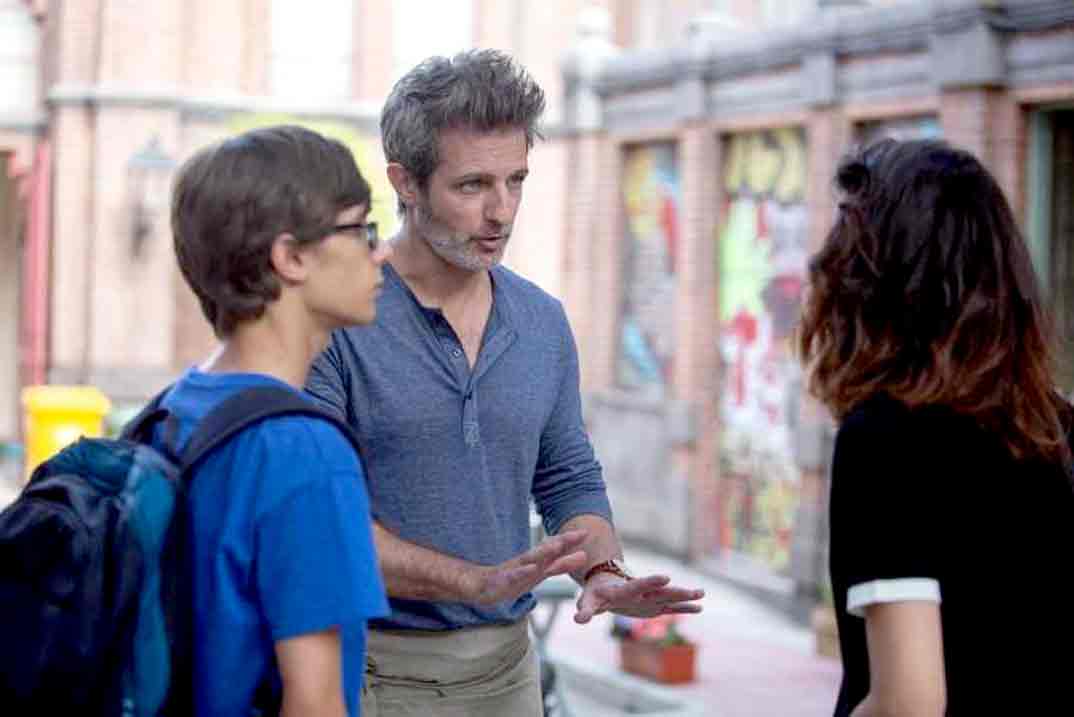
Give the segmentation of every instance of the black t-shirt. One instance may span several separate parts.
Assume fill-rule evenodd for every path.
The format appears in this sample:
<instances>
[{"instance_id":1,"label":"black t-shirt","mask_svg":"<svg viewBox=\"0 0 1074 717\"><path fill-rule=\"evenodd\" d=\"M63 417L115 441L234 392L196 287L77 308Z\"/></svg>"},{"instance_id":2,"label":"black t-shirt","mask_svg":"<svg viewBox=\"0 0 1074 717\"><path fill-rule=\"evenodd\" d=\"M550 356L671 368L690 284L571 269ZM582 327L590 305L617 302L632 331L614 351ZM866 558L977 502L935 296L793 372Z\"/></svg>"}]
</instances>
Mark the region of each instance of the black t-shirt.
<instances>
[{"instance_id":1,"label":"black t-shirt","mask_svg":"<svg viewBox=\"0 0 1074 717\"><path fill-rule=\"evenodd\" d=\"M1057 466L1013 459L995 436L980 429L972 420L939 406L912 410L883 395L863 403L845 418L837 435L832 469L830 566L844 672L835 715L847 715L869 692L869 668L864 619L847 613L848 590L859 585L856 596L878 587L896 595L909 585L911 594L931 586L939 589L949 715L1034 714L1074 714L1074 556L1074 490L1070 476Z\"/></svg>"}]
</instances>

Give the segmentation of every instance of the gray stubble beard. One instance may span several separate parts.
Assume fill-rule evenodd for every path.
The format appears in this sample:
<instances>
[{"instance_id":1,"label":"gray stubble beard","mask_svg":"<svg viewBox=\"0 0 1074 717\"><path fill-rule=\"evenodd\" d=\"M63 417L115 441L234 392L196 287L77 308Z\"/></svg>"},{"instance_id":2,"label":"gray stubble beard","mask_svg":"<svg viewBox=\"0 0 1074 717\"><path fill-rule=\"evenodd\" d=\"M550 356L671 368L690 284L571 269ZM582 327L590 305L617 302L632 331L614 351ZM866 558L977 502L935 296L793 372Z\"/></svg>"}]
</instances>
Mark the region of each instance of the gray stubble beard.
<instances>
[{"instance_id":1,"label":"gray stubble beard","mask_svg":"<svg viewBox=\"0 0 1074 717\"><path fill-rule=\"evenodd\" d=\"M461 269L474 272L488 270L501 263L511 234L511 227L507 225L503 233L505 237L498 256L489 263L471 250L471 236L462 234L449 234L420 231L421 237L435 254L447 263ZM424 204L419 204L417 210L420 219L419 230L435 224L431 213Z\"/></svg>"}]
</instances>

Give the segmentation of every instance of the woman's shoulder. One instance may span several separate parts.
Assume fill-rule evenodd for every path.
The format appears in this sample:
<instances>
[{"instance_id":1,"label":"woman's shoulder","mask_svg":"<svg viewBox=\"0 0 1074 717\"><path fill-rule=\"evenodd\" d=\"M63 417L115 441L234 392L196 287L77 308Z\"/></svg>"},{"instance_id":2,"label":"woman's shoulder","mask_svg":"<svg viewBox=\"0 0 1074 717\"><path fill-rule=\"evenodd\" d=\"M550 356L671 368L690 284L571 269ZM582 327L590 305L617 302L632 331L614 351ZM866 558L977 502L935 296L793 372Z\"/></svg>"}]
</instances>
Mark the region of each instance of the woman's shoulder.
<instances>
[{"instance_id":1,"label":"woman's shoulder","mask_svg":"<svg viewBox=\"0 0 1074 717\"><path fill-rule=\"evenodd\" d=\"M913 427L914 417L911 410L903 403L886 394L876 394L855 405L843 418L839 425L838 438L860 440L866 440L878 436L891 437L893 433L905 432Z\"/></svg>"},{"instance_id":2,"label":"woman's shoulder","mask_svg":"<svg viewBox=\"0 0 1074 717\"><path fill-rule=\"evenodd\" d=\"M960 414L947 405L927 405L911 407L886 393L878 393L860 402L847 413L840 424L839 431L856 435L867 435L879 433L889 437L894 433L910 433L928 436L943 434L946 440L952 440L957 436L965 434L968 439L979 430L972 418Z\"/></svg>"},{"instance_id":3,"label":"woman's shoulder","mask_svg":"<svg viewBox=\"0 0 1074 717\"><path fill-rule=\"evenodd\" d=\"M916 471L924 464L949 466L954 461L963 461L973 454L996 454L1003 446L984 432L971 417L960 415L948 406L934 405L911 407L887 394L878 394L860 403L845 415L839 426L835 441L836 460L848 459L858 464L864 462L873 465L880 463L905 471Z\"/></svg>"}]
</instances>

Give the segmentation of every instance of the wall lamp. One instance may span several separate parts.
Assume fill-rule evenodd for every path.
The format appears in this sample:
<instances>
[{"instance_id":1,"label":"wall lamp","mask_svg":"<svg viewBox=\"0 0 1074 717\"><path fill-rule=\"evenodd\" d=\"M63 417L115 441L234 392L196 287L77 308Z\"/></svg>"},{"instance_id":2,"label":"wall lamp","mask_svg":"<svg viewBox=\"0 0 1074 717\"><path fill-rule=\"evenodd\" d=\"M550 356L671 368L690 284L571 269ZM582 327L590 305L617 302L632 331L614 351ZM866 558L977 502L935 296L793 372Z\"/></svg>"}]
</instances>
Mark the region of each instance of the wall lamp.
<instances>
[{"instance_id":1,"label":"wall lamp","mask_svg":"<svg viewBox=\"0 0 1074 717\"><path fill-rule=\"evenodd\" d=\"M131 221L130 230L130 251L133 259L139 259L144 255L146 241L152 236L156 218L162 209L167 205L170 176L177 163L161 149L159 137L154 135L146 145L129 158L127 165L127 180Z\"/></svg>"}]
</instances>

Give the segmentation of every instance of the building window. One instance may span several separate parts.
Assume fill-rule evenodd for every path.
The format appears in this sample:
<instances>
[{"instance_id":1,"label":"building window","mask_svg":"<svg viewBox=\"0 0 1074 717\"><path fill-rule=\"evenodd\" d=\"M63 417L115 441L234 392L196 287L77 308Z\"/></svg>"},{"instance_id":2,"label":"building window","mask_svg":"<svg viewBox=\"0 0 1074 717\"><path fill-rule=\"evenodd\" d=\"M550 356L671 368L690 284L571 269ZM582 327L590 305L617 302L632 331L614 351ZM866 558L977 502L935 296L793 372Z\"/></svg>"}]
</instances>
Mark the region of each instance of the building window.
<instances>
[{"instance_id":1,"label":"building window","mask_svg":"<svg viewBox=\"0 0 1074 717\"><path fill-rule=\"evenodd\" d=\"M1074 112L1061 112L1055 114L1053 149L1053 174L1051 180L1051 274L1049 282L1051 305L1056 314L1056 328L1059 340L1058 354L1060 370L1060 382L1070 397L1074 397L1074 205L1071 201L1074 197Z\"/></svg>"},{"instance_id":2,"label":"building window","mask_svg":"<svg viewBox=\"0 0 1074 717\"><path fill-rule=\"evenodd\" d=\"M39 31L25 3L0 0L0 117L25 121L34 116L39 110L38 71L38 55Z\"/></svg>"},{"instance_id":3,"label":"building window","mask_svg":"<svg viewBox=\"0 0 1074 717\"><path fill-rule=\"evenodd\" d=\"M433 55L450 56L473 46L474 23L472 0L440 0L434 3L423 0L395 0L393 7L393 82L423 60Z\"/></svg>"},{"instance_id":4,"label":"building window","mask_svg":"<svg viewBox=\"0 0 1074 717\"><path fill-rule=\"evenodd\" d=\"M289 100L302 102L317 101L344 101L350 98L353 57L353 18L354 0L271 0L271 38L270 87L273 95Z\"/></svg>"},{"instance_id":5,"label":"building window","mask_svg":"<svg viewBox=\"0 0 1074 717\"><path fill-rule=\"evenodd\" d=\"M1074 400L1074 204L1070 201L1074 194L1074 109L1039 109L1030 115L1026 177L1026 237L1042 291L1052 313L1057 344L1054 348L1057 365L1059 386L1067 396Z\"/></svg>"}]
</instances>

